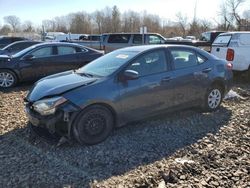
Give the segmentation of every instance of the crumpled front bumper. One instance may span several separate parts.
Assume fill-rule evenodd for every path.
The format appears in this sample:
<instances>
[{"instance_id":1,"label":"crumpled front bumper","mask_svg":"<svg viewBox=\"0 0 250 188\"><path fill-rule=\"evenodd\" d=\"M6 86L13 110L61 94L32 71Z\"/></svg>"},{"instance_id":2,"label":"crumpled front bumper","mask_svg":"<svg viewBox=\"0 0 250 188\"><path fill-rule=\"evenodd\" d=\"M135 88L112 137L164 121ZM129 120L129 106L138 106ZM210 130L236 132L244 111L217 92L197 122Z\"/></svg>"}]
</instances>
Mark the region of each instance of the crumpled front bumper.
<instances>
[{"instance_id":1,"label":"crumpled front bumper","mask_svg":"<svg viewBox=\"0 0 250 188\"><path fill-rule=\"evenodd\" d=\"M28 118L31 125L30 126L35 133L43 137L43 133L47 131L49 134L53 135L57 135L61 137L67 137L65 138L70 139L72 138L71 134L71 130L73 122L73 121L80 110L80 109L76 107L69 104L65 104L61 106L60 107L60 108L56 110L56 113L51 115L45 116L43 116L36 112L32 109L31 105L27 104L26 104L25 108L26 114Z\"/></svg>"}]
</instances>

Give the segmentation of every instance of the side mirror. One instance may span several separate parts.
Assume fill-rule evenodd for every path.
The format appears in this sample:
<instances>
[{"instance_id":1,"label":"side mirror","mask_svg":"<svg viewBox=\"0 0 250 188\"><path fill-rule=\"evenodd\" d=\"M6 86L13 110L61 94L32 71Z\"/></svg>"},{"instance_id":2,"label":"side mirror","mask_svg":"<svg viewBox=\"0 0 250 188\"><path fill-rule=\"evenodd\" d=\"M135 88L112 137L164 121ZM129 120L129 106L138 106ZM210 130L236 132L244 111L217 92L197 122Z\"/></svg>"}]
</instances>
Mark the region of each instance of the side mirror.
<instances>
[{"instance_id":1,"label":"side mirror","mask_svg":"<svg viewBox=\"0 0 250 188\"><path fill-rule=\"evenodd\" d=\"M30 55L26 55L24 58L24 60L31 60L35 57L33 55L29 54Z\"/></svg>"},{"instance_id":2,"label":"side mirror","mask_svg":"<svg viewBox=\"0 0 250 188\"><path fill-rule=\"evenodd\" d=\"M123 74L123 79L126 80L134 80L139 78L139 73L137 71L131 70L125 70L125 72Z\"/></svg>"}]
</instances>

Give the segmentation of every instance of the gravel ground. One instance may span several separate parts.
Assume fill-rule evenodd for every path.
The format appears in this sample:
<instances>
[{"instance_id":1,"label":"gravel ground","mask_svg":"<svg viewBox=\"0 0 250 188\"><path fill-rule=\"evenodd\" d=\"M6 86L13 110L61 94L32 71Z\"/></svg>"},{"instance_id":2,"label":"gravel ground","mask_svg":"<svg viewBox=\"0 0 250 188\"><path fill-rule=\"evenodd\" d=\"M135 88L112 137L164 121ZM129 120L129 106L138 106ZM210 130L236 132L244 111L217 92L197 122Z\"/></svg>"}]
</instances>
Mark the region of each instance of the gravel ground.
<instances>
[{"instance_id":1,"label":"gravel ground","mask_svg":"<svg viewBox=\"0 0 250 188\"><path fill-rule=\"evenodd\" d=\"M117 130L103 143L93 146L81 146L76 143L66 144L58 147L37 137L30 139L27 124L27 119L24 112L23 103L23 98L30 86L25 85L0 93L0 187L120 187L157 187L161 188L170 187L250 187L250 83L237 84L232 89L244 97L225 100L218 111L211 113L201 113L194 110L188 110L164 115L132 124Z\"/></svg>"}]
</instances>

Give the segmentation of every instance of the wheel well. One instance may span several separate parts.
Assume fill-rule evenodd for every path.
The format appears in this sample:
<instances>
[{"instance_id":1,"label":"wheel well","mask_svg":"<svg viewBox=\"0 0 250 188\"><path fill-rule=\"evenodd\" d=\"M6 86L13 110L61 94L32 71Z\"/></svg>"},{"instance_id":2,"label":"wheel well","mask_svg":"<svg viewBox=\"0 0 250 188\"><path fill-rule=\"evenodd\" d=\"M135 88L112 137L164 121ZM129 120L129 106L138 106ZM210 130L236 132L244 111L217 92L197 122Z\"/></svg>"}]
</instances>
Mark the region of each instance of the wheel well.
<instances>
[{"instance_id":1,"label":"wheel well","mask_svg":"<svg viewBox=\"0 0 250 188\"><path fill-rule=\"evenodd\" d=\"M5 68L1 68L0 71L2 70L6 70L14 73L17 79L17 81L20 79L19 76L16 71L15 71L11 69Z\"/></svg>"},{"instance_id":2,"label":"wheel well","mask_svg":"<svg viewBox=\"0 0 250 188\"><path fill-rule=\"evenodd\" d=\"M223 82L224 81L219 80L215 80L211 85L212 86L218 86L222 89L223 95L225 91L225 86Z\"/></svg>"}]
</instances>

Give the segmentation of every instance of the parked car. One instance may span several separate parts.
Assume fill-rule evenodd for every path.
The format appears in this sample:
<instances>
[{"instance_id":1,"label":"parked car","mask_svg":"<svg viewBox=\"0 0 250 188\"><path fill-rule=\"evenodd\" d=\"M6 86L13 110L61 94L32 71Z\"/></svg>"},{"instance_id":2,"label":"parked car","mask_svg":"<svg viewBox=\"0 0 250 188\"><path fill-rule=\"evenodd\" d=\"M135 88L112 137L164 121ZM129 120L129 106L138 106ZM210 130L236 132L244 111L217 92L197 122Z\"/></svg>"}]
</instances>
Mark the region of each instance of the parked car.
<instances>
[{"instance_id":1,"label":"parked car","mask_svg":"<svg viewBox=\"0 0 250 188\"><path fill-rule=\"evenodd\" d=\"M103 43L104 35L81 35L79 38L79 40L70 40L65 42L69 42L74 43L85 46L99 50L103 50L103 45L102 45Z\"/></svg>"},{"instance_id":2,"label":"parked car","mask_svg":"<svg viewBox=\"0 0 250 188\"><path fill-rule=\"evenodd\" d=\"M103 54L95 50L75 44L67 43L63 43L57 42L55 43L43 43L34 45L23 50L17 53L10 57L6 55L0 55L0 88L6 88L11 87L22 81L26 81L33 80L52 74L78 68L82 66L103 55Z\"/></svg>"},{"instance_id":3,"label":"parked car","mask_svg":"<svg viewBox=\"0 0 250 188\"><path fill-rule=\"evenodd\" d=\"M218 109L223 98L230 88L232 77L231 64L217 58L198 48L187 46L169 45L147 45L120 49L107 54L100 58L75 71L69 71L46 77L38 81L30 91L25 99L26 103L26 112L32 127L35 131L44 130L69 138L76 138L81 144L95 144L104 140L110 133L114 127L119 127L129 122L147 117L163 111L194 106L201 106L204 110L213 111Z\"/></svg>"},{"instance_id":4,"label":"parked car","mask_svg":"<svg viewBox=\"0 0 250 188\"><path fill-rule=\"evenodd\" d=\"M206 31L208 32L203 32L201 35L200 40L202 41L209 42L211 44L213 43L217 36L221 34L222 33L226 33L223 31Z\"/></svg>"},{"instance_id":5,"label":"parked car","mask_svg":"<svg viewBox=\"0 0 250 188\"><path fill-rule=\"evenodd\" d=\"M14 42L19 41L28 40L28 39L21 37L14 37L4 36L0 36L0 49Z\"/></svg>"},{"instance_id":6,"label":"parked car","mask_svg":"<svg viewBox=\"0 0 250 188\"><path fill-rule=\"evenodd\" d=\"M227 32L229 33L224 33L219 35L215 40L212 45L212 49L211 53L216 56L220 58L224 59L233 64L233 70L236 71L245 72L247 71L250 80L250 55L249 57L250 49L250 32Z\"/></svg>"},{"instance_id":7,"label":"parked car","mask_svg":"<svg viewBox=\"0 0 250 188\"><path fill-rule=\"evenodd\" d=\"M143 35L138 33L114 33L110 34L105 34L105 38L103 42L103 48L106 54L107 53L117 49L132 46L134 46L146 44L164 44L165 42L165 38L159 34L155 33L150 33L144 34L144 38L143 40Z\"/></svg>"},{"instance_id":8,"label":"parked car","mask_svg":"<svg viewBox=\"0 0 250 188\"><path fill-rule=\"evenodd\" d=\"M1 49L0 50L0 55L12 55L26 48L36 44L40 43L42 42L36 41L16 41L18 42L14 42L8 45Z\"/></svg>"}]
</instances>

